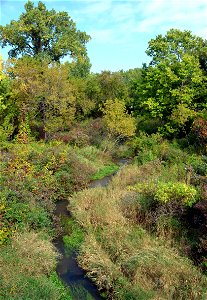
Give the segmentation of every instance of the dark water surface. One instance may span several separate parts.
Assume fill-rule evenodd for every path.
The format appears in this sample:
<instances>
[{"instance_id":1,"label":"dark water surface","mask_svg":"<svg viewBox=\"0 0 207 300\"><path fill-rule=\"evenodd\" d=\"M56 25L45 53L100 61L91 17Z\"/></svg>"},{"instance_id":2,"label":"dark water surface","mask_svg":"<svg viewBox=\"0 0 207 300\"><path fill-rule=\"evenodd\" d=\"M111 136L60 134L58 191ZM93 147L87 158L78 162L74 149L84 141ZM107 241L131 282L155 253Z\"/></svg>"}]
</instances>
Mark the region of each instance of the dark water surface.
<instances>
[{"instance_id":1,"label":"dark water surface","mask_svg":"<svg viewBox=\"0 0 207 300\"><path fill-rule=\"evenodd\" d=\"M100 300L104 299L100 296L96 286L92 282L92 281L85 276L85 273L79 266L76 259L77 257L77 252L68 253L65 251L64 246L63 238L64 237L60 236L55 239L54 244L61 255L56 269L57 273L62 281L69 287L74 300ZM71 217L70 213L67 209L68 204L69 204L67 200L62 200L57 202L56 209L55 213L57 217L65 216L69 218Z\"/></svg>"}]
</instances>

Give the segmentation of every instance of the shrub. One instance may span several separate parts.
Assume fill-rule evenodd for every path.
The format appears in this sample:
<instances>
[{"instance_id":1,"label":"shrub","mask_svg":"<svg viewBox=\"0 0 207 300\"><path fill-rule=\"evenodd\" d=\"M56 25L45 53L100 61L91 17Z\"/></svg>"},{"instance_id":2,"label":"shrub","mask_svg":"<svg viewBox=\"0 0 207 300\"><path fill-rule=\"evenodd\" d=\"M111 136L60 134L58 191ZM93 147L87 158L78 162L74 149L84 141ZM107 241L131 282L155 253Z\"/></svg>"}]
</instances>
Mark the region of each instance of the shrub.
<instances>
[{"instance_id":1,"label":"shrub","mask_svg":"<svg viewBox=\"0 0 207 300\"><path fill-rule=\"evenodd\" d=\"M205 115L203 119L203 117L199 117L194 120L192 127L192 132L195 136L195 137L201 145L205 145L207 140L207 121Z\"/></svg>"},{"instance_id":2,"label":"shrub","mask_svg":"<svg viewBox=\"0 0 207 300\"><path fill-rule=\"evenodd\" d=\"M133 149L136 156L136 160L139 165L141 165L150 161L158 159L164 163L166 165L175 164L175 163L179 164L181 161L184 162L186 161L188 156L186 152L181 150L175 142L171 143L170 143L166 140L163 139L162 135L158 134L147 135L147 134L141 132L139 136L133 139L131 143Z\"/></svg>"},{"instance_id":3,"label":"shrub","mask_svg":"<svg viewBox=\"0 0 207 300\"><path fill-rule=\"evenodd\" d=\"M124 102L120 100L116 99L114 100L107 100L104 105L104 108L102 108L102 111L104 115L103 119L106 125L109 132L112 136L125 137L130 137L135 135L136 126L134 118L126 112L126 108Z\"/></svg>"},{"instance_id":4,"label":"shrub","mask_svg":"<svg viewBox=\"0 0 207 300\"><path fill-rule=\"evenodd\" d=\"M64 142L64 143L68 143L72 145L77 145L75 146L82 147L88 145L89 143L90 138L89 137L83 128L78 124L72 128L69 132L59 132L54 134L53 139Z\"/></svg>"},{"instance_id":5,"label":"shrub","mask_svg":"<svg viewBox=\"0 0 207 300\"><path fill-rule=\"evenodd\" d=\"M163 203L167 203L175 201L179 201L180 203L190 207L197 201L197 190L193 187L181 182L174 183L172 182L165 183L159 182L156 188L155 195L154 194L155 199Z\"/></svg>"},{"instance_id":6,"label":"shrub","mask_svg":"<svg viewBox=\"0 0 207 300\"><path fill-rule=\"evenodd\" d=\"M202 176L206 176L207 174L207 163L206 158L205 156L201 156L194 154L192 154L188 159L188 163L193 169L193 173L197 174ZM195 174L191 174L193 175Z\"/></svg>"},{"instance_id":7,"label":"shrub","mask_svg":"<svg viewBox=\"0 0 207 300\"><path fill-rule=\"evenodd\" d=\"M93 145L99 146L104 138L106 137L106 130L105 125L103 121L103 119L99 118L95 119L90 120L84 124L83 125L90 139L90 143Z\"/></svg>"}]
</instances>

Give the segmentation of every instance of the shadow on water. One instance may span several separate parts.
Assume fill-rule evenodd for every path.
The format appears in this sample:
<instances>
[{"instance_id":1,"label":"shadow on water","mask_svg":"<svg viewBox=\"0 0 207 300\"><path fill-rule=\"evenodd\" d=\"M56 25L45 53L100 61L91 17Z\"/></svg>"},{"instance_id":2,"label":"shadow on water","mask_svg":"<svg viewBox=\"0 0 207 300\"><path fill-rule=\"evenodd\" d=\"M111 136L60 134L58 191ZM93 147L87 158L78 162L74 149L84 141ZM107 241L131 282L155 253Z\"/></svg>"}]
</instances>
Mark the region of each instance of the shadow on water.
<instances>
[{"instance_id":1,"label":"shadow on water","mask_svg":"<svg viewBox=\"0 0 207 300\"><path fill-rule=\"evenodd\" d=\"M85 276L85 272L79 266L77 262L77 252L67 253L64 248L63 237L61 234L59 237L54 240L54 244L61 255L61 257L58 263L56 271L60 278L70 289L72 296L74 300L103 300L96 286L92 282L92 281ZM68 202L67 200L61 200L56 203L55 216L60 219L61 217L65 217L70 218L71 216L70 212L67 210ZM98 186L104 187L108 185L111 179L114 174L110 175L103 178L104 179L96 180L90 183L89 187L94 188ZM131 161L128 159L123 159L118 161L120 168L124 165L128 164Z\"/></svg>"}]
</instances>

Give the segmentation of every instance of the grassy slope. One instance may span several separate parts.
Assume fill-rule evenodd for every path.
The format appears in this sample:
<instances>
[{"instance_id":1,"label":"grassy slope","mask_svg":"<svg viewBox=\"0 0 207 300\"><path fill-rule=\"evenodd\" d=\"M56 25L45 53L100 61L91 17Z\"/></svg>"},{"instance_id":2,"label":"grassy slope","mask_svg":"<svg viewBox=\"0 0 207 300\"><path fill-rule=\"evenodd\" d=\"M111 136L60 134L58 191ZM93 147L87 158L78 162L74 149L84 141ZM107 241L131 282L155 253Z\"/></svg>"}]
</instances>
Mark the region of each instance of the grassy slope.
<instances>
[{"instance_id":1,"label":"grassy slope","mask_svg":"<svg viewBox=\"0 0 207 300\"><path fill-rule=\"evenodd\" d=\"M147 145L139 145L139 155L137 159L138 165L126 167L114 177L109 187L92 189L79 192L72 197L70 207L74 216L87 233L85 240L81 247L81 253L79 257L80 264L87 272L88 276L94 280L100 289L104 289L114 299L200 299L206 299L207 279L192 263L191 261L183 256L182 245L184 238L184 228L168 226L160 221L168 211L167 220L174 218L174 225L179 220L175 212L177 208L177 200L181 211L185 209L182 199L184 194L180 192L180 186L185 187L186 176L185 165L187 161L196 160L191 155L187 155L176 147L170 145L165 142L158 144L156 140L147 141ZM150 188L159 182L168 183L170 180L179 190L174 189L170 203L157 203L155 199L154 190ZM143 188L138 191L132 187L138 184ZM180 234L182 242L176 239ZM156 212L156 220L153 218Z\"/></svg>"}]
</instances>

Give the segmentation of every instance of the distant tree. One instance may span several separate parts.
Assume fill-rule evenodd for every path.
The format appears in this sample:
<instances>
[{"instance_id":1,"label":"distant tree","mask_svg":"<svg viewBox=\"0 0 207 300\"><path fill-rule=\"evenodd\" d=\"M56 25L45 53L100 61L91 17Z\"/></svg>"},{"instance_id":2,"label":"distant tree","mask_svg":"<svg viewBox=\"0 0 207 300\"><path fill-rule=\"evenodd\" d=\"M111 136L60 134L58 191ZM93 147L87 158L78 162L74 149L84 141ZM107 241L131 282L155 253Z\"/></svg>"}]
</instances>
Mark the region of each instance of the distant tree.
<instances>
[{"instance_id":1,"label":"distant tree","mask_svg":"<svg viewBox=\"0 0 207 300\"><path fill-rule=\"evenodd\" d=\"M128 96L126 100L125 101L127 109L130 112L134 112L134 109L135 111L137 105L136 102L136 97L137 91L139 88L141 84L142 80L142 76L143 72L142 68L133 68L135 69L131 69L122 72L124 81L128 91Z\"/></svg>"},{"instance_id":2,"label":"distant tree","mask_svg":"<svg viewBox=\"0 0 207 300\"><path fill-rule=\"evenodd\" d=\"M127 80L125 80L124 75L122 71L115 72L105 71L100 72L102 73L91 74L86 78L87 84L86 92L87 96L87 97L93 101L95 105L91 115L94 117L98 117L102 115L102 113L100 109L108 99L114 100L118 98L118 99L122 99L126 104L128 101L129 93L128 89Z\"/></svg>"},{"instance_id":3,"label":"distant tree","mask_svg":"<svg viewBox=\"0 0 207 300\"><path fill-rule=\"evenodd\" d=\"M73 62L68 62L68 61L65 63L68 67L69 77L76 78L81 78L86 79L90 73L91 64L89 58L85 57L84 58L80 57L76 60L71 61Z\"/></svg>"},{"instance_id":4,"label":"distant tree","mask_svg":"<svg viewBox=\"0 0 207 300\"><path fill-rule=\"evenodd\" d=\"M88 84L89 80L88 79L89 76L85 78L73 77L69 77L69 81L71 85L73 88L73 93L75 100L75 107L76 111L75 114L75 118L79 120L82 120L88 117L94 109L95 107L95 102L93 98L92 99L89 97L87 92L89 87Z\"/></svg>"},{"instance_id":5,"label":"distant tree","mask_svg":"<svg viewBox=\"0 0 207 300\"><path fill-rule=\"evenodd\" d=\"M133 136L135 133L136 128L135 119L130 115L126 112L126 108L124 102L117 99L113 100L107 100L104 105L102 109L103 113L104 114L103 119L107 127L110 134L111 135L118 138L129 137Z\"/></svg>"},{"instance_id":6,"label":"distant tree","mask_svg":"<svg viewBox=\"0 0 207 300\"><path fill-rule=\"evenodd\" d=\"M11 46L12 48L9 52L10 58L28 55L33 57L38 55L49 58L52 61L58 61L66 55L70 55L71 58L76 60L80 57L87 58L86 44L91 37L87 34L76 29L76 25L67 12L57 12L53 9L51 10L47 10L45 5L40 0L36 8L30 0L25 5L25 12L20 15L19 20L15 21L14 20L5 26L0 26L0 42L2 47Z\"/></svg>"},{"instance_id":7,"label":"distant tree","mask_svg":"<svg viewBox=\"0 0 207 300\"><path fill-rule=\"evenodd\" d=\"M127 99L128 95L128 91L127 86L124 79L123 74L121 71L117 72L104 71L99 74L98 73L97 79L99 83L101 90L102 96L101 94L102 103L103 103L108 99Z\"/></svg>"},{"instance_id":8,"label":"distant tree","mask_svg":"<svg viewBox=\"0 0 207 300\"><path fill-rule=\"evenodd\" d=\"M63 65L58 64L54 62L48 65L48 61L44 61L32 58L26 57L16 61L15 65L10 70L14 76L13 85L13 91L16 96L16 103L20 111L19 118L21 128L27 130L29 126L43 132L45 140L46 139L55 132L68 129L75 117L75 100L73 87L68 79L68 69ZM23 131L22 135L26 135Z\"/></svg>"}]
</instances>

